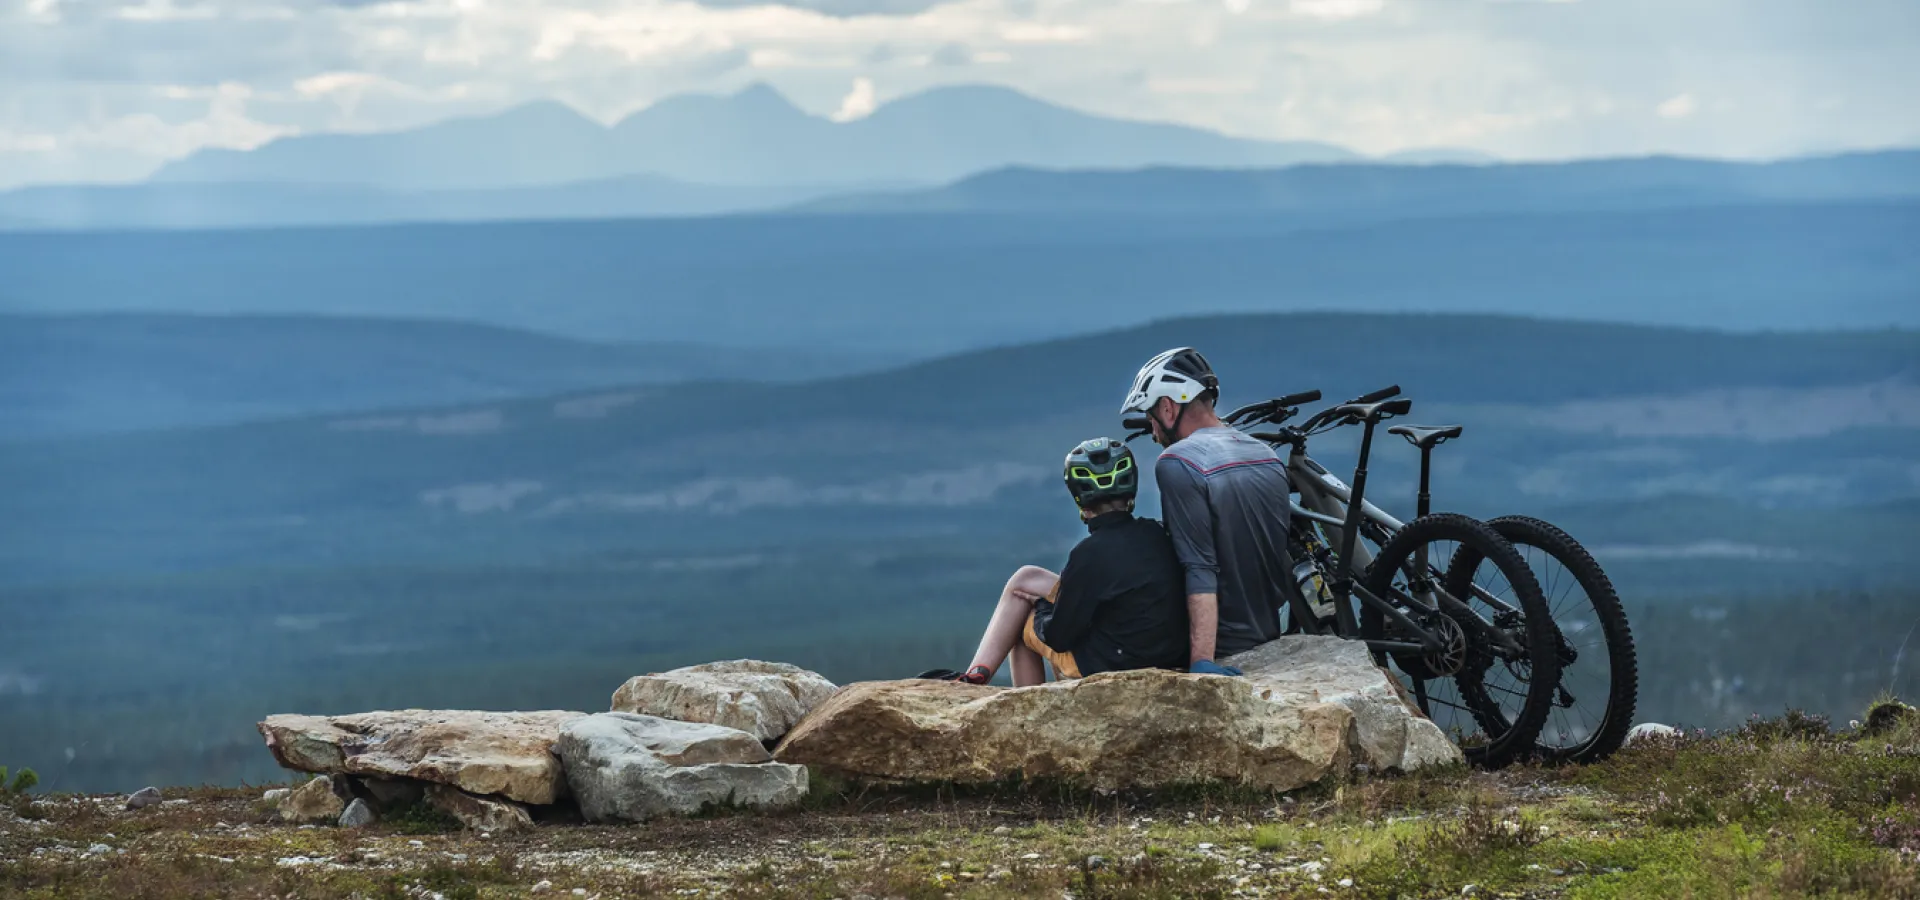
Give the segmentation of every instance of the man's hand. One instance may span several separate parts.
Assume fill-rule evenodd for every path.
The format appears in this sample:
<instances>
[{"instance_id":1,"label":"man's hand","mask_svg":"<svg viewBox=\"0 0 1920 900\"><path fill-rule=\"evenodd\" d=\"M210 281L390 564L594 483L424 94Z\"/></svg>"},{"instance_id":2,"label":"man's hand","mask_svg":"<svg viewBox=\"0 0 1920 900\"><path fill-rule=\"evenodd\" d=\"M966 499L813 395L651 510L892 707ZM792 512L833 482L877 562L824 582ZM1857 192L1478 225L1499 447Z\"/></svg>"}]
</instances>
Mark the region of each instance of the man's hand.
<instances>
[{"instance_id":1,"label":"man's hand","mask_svg":"<svg viewBox=\"0 0 1920 900\"><path fill-rule=\"evenodd\" d=\"M1189 667L1189 672L1195 674L1204 674L1230 676L1242 676L1243 672L1235 667L1221 665L1209 659L1193 661Z\"/></svg>"}]
</instances>

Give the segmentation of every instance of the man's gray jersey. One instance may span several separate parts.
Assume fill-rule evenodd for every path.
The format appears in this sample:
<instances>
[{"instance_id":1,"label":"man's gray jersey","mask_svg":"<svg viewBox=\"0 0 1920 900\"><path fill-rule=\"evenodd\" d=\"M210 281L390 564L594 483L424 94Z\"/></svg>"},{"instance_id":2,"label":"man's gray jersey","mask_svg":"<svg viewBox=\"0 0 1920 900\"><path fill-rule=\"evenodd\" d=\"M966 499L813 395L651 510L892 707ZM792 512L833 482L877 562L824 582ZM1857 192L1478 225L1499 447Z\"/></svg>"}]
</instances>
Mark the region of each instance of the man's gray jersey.
<instances>
[{"instance_id":1,"label":"man's gray jersey","mask_svg":"<svg viewBox=\"0 0 1920 900\"><path fill-rule=\"evenodd\" d=\"M1278 610L1284 602L1283 586L1291 574L1286 555L1290 489L1284 462L1270 446L1234 429L1224 426L1201 429L1165 450L1154 465L1165 522L1185 571L1188 594L1216 593L1220 616L1215 657L1230 656L1279 637Z\"/></svg>"}]
</instances>

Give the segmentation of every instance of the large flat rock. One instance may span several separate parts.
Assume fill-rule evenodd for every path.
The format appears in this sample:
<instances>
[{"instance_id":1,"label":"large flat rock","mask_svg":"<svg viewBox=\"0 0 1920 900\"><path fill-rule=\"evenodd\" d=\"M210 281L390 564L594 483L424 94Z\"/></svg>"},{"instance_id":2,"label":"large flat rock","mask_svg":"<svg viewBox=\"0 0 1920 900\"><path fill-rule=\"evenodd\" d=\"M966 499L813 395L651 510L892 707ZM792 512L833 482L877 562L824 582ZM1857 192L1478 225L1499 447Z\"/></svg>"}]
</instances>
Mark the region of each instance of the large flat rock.
<instances>
[{"instance_id":1,"label":"large flat rock","mask_svg":"<svg viewBox=\"0 0 1920 900\"><path fill-rule=\"evenodd\" d=\"M776 763L756 737L743 731L705 723L690 723L627 713L608 713L579 718L564 725L555 752L562 758L573 794L588 821L646 821L663 815L694 814L714 805L769 809L793 805L806 796L809 780L805 767Z\"/></svg>"},{"instance_id":2,"label":"large flat rock","mask_svg":"<svg viewBox=\"0 0 1920 900\"><path fill-rule=\"evenodd\" d=\"M834 693L837 686L818 674L792 665L751 660L734 660L702 664L629 679L613 696L611 710L689 722L707 723L747 732L765 743L778 740L812 709Z\"/></svg>"},{"instance_id":3,"label":"large flat rock","mask_svg":"<svg viewBox=\"0 0 1920 900\"><path fill-rule=\"evenodd\" d=\"M1242 669L1249 684L1262 688L1262 696L1284 704L1334 703L1354 713L1354 761L1379 770L1411 771L1430 766L1464 762L1460 750L1443 731L1418 710L1389 673L1375 665L1367 648L1360 642L1325 636L1296 635L1283 637L1227 659L1226 663Z\"/></svg>"},{"instance_id":4,"label":"large flat rock","mask_svg":"<svg viewBox=\"0 0 1920 900\"><path fill-rule=\"evenodd\" d=\"M532 805L550 804L566 795L566 783L559 759L551 751L563 725L585 713L556 711L498 712L441 710L398 710L338 716L275 715L258 724L271 752L283 767L321 774L407 778L455 787L474 795L490 795Z\"/></svg>"},{"instance_id":5,"label":"large flat rock","mask_svg":"<svg viewBox=\"0 0 1920 900\"><path fill-rule=\"evenodd\" d=\"M777 759L856 778L890 782L986 783L1010 778L1067 780L1100 788L1151 787L1220 782L1281 791L1307 785L1349 766L1355 716L1347 707L1328 702L1288 702L1248 679L1136 670L1017 689L917 680L850 684L804 719L774 751Z\"/></svg>"}]
</instances>

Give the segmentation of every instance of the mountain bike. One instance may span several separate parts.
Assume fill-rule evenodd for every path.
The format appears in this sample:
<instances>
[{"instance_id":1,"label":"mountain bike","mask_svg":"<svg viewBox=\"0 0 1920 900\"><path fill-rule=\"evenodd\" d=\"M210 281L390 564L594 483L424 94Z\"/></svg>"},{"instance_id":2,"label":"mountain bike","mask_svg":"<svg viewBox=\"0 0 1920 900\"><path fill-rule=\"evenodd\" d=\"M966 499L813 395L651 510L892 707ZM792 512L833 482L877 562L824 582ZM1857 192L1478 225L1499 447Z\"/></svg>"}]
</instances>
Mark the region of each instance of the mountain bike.
<instances>
[{"instance_id":1,"label":"mountain bike","mask_svg":"<svg viewBox=\"0 0 1920 900\"><path fill-rule=\"evenodd\" d=\"M1637 665L1630 629L1617 593L1604 572L1580 543L1551 523L1525 516L1504 516L1485 523L1519 551L1544 594L1554 634L1560 673L1548 718L1537 739L1534 754L1548 761L1592 762L1618 749L1631 723L1637 695ZM1306 436L1320 432L1327 420L1319 416L1298 428L1254 436L1295 447L1301 459L1288 467L1297 487L1305 485L1294 523L1295 543L1311 547L1315 542L1314 529L1332 528L1324 519L1343 515L1342 484L1304 454ZM1500 615L1523 607L1497 566L1476 579L1487 557L1471 546L1457 548L1443 573L1435 566L1429 574L1447 583L1470 584L1475 599ZM1430 516L1431 453L1436 446L1463 434L1463 426L1396 425L1388 429L1422 452L1416 515ZM1479 695L1463 695L1474 723L1489 733L1501 733L1514 698L1503 686L1483 683ZM1297 413L1296 405L1319 398L1316 392L1252 404L1229 414L1224 420L1239 427L1283 423ZM1375 546L1385 546L1404 525L1363 499L1360 535ZM1362 610L1362 633L1383 627L1376 614ZM1369 564L1365 544L1350 558L1356 571ZM1366 396L1376 401L1399 394L1397 385ZM1331 558L1318 564L1332 567Z\"/></svg>"},{"instance_id":2,"label":"mountain bike","mask_svg":"<svg viewBox=\"0 0 1920 900\"><path fill-rule=\"evenodd\" d=\"M1302 591L1290 591L1288 617L1296 630L1364 641L1379 661L1392 661L1405 675L1419 707L1460 742L1469 760L1485 767L1501 767L1530 752L1547 718L1560 671L1554 631L1542 591L1519 553L1493 529L1468 517L1445 513L1425 515L1395 527L1376 553L1360 543L1361 527L1369 517L1386 515L1365 500L1367 466L1377 425L1411 410L1411 400L1367 396L1319 413L1300 428L1253 436L1274 444L1289 443L1288 470L1302 498L1294 507L1295 526L1333 614L1325 622ZM1364 429L1351 489L1306 455L1306 440L1311 432L1356 424ZM1486 599L1474 587L1481 565L1442 573L1433 560L1456 557L1468 547L1490 571L1498 573L1512 598ZM1319 399L1318 391L1274 400L1264 411L1265 421L1282 421L1297 413L1297 405ZM1129 419L1130 440L1145 433L1145 418Z\"/></svg>"}]
</instances>

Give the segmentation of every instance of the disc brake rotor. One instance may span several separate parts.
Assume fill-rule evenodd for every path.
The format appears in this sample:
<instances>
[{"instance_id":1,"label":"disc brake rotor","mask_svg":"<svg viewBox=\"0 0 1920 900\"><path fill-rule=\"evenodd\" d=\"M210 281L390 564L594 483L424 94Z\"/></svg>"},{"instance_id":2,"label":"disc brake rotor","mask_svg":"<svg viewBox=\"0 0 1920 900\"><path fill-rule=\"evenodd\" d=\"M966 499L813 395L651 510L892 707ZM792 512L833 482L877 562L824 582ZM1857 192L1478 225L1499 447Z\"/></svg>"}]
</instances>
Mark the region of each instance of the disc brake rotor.
<instances>
[{"instance_id":1,"label":"disc brake rotor","mask_svg":"<svg viewBox=\"0 0 1920 900\"><path fill-rule=\"evenodd\" d=\"M1395 653L1395 662L1409 675L1420 680L1453 676L1466 666L1471 655L1465 631L1458 622L1449 616L1443 614L1430 616L1424 624L1441 639L1441 647L1433 651L1418 653Z\"/></svg>"}]
</instances>

